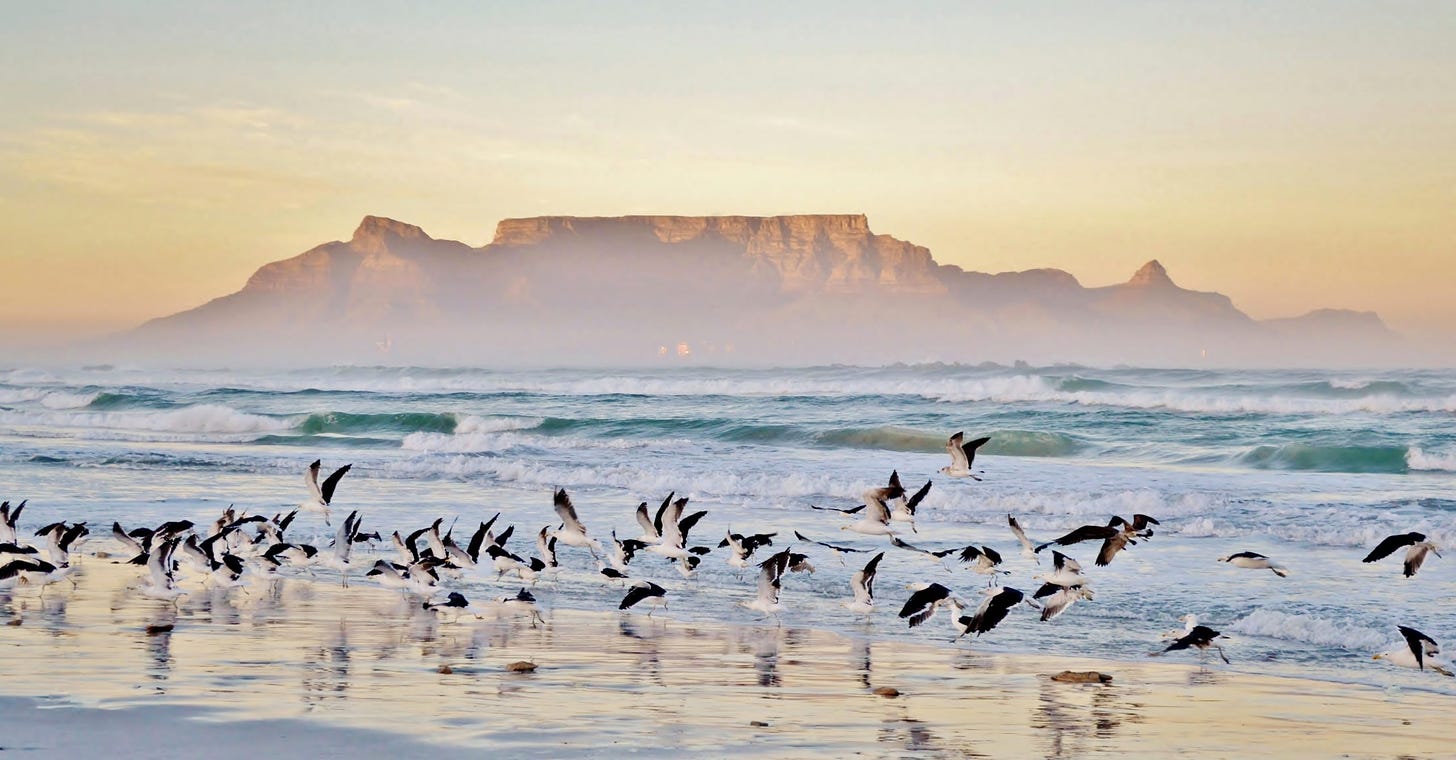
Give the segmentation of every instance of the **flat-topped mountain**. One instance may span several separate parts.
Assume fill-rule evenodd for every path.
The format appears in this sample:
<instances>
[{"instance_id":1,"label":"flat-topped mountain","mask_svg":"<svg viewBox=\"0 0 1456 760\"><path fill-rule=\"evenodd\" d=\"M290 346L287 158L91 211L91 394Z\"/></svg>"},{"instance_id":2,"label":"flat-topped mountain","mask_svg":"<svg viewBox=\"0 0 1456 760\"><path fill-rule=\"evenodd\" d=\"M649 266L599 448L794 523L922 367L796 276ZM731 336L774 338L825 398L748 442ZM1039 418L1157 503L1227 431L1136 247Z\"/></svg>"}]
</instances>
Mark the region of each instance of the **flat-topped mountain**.
<instances>
[{"instance_id":1,"label":"flat-topped mountain","mask_svg":"<svg viewBox=\"0 0 1456 760\"><path fill-rule=\"evenodd\" d=\"M1151 260L1123 284L1088 289L1066 272L1049 268L987 275L937 263L927 248L872 231L864 214L762 216L535 217L500 221L490 243L481 247L432 238L417 226L381 217L365 216L349 240L330 242L260 268L240 290L185 312L153 320L119 340L131 350L220 353L266 360L348 361L412 361L436 363L613 363L655 360L661 353L760 363L1026 359L1187 363L1213 354L1234 363L1257 361L1257 351L1311 351L1310 362L1318 362L1314 346L1300 346L1306 335L1334 339L1348 332L1369 343L1394 338L1375 315L1343 320L1327 315L1267 324L1251 320L1224 295L1179 288L1159 262Z\"/></svg>"}]
</instances>

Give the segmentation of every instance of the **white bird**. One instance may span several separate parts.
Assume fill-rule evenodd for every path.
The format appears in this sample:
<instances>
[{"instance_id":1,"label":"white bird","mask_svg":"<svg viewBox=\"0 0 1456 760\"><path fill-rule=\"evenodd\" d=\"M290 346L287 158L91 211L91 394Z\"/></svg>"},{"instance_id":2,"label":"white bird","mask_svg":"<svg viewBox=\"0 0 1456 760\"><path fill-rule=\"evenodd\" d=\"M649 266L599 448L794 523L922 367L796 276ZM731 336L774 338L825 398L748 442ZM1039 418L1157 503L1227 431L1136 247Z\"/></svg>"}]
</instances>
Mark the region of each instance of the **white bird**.
<instances>
[{"instance_id":1,"label":"white bird","mask_svg":"<svg viewBox=\"0 0 1456 760\"><path fill-rule=\"evenodd\" d=\"M902 607L898 616L902 619L906 619L909 627L915 627L929 620L941 606L954 608L962 606L953 596L949 588L937 583L912 585L914 592Z\"/></svg>"},{"instance_id":2,"label":"white bird","mask_svg":"<svg viewBox=\"0 0 1456 760\"><path fill-rule=\"evenodd\" d=\"M1236 567L1251 569L1267 569L1281 577L1288 577L1288 571L1281 565L1264 555L1246 551L1219 558L1219 562L1226 562Z\"/></svg>"},{"instance_id":3,"label":"white bird","mask_svg":"<svg viewBox=\"0 0 1456 760\"><path fill-rule=\"evenodd\" d=\"M1011 609L1023 602L1035 608L1035 603L1025 599L1024 593L1017 589L1009 587L986 588L982 592L986 597L974 615L961 617L960 621L965 628L967 634L973 634L977 637L995 628L1008 614Z\"/></svg>"},{"instance_id":4,"label":"white bird","mask_svg":"<svg viewBox=\"0 0 1456 760\"><path fill-rule=\"evenodd\" d=\"M559 563L555 552L556 538L548 536L549 525L541 529L537 536L537 547L543 563L547 569L559 568Z\"/></svg>"},{"instance_id":5,"label":"white bird","mask_svg":"<svg viewBox=\"0 0 1456 760\"><path fill-rule=\"evenodd\" d=\"M172 556L180 540L173 538L152 546L147 563L148 577L143 586L139 589L141 594L154 599L173 600L186 593L177 586L173 573Z\"/></svg>"},{"instance_id":6,"label":"white bird","mask_svg":"<svg viewBox=\"0 0 1456 760\"><path fill-rule=\"evenodd\" d=\"M1398 666L1421 670L1430 669L1445 676L1453 676L1453 671L1437 659L1440 654L1439 645L1428 636L1412 628L1405 626L1397 626L1405 641L1404 646L1398 646L1373 656L1375 660L1384 659Z\"/></svg>"},{"instance_id":7,"label":"white bird","mask_svg":"<svg viewBox=\"0 0 1456 760\"><path fill-rule=\"evenodd\" d=\"M1042 607L1041 620L1045 622L1056 618L1078 600L1092 600L1094 597L1091 589L1082 585L1063 586L1045 582L1034 595L1034 599L1040 601Z\"/></svg>"},{"instance_id":8,"label":"white bird","mask_svg":"<svg viewBox=\"0 0 1456 760\"><path fill-rule=\"evenodd\" d=\"M330 506L333 495L340 480L351 469L352 464L343 466L331 474L320 484L319 475L322 460L317 460L308 467L305 473L305 482L309 490L309 498L299 504L299 509L305 511L322 512L326 524L330 524Z\"/></svg>"},{"instance_id":9,"label":"white bird","mask_svg":"<svg viewBox=\"0 0 1456 760\"><path fill-rule=\"evenodd\" d=\"M901 495L891 501L891 520L897 522L905 522L910 524L912 532L916 531L914 524L916 510L931 488L932 482L928 481L913 494L906 498L904 488L900 481L897 471L893 471L888 483L889 487L899 490Z\"/></svg>"},{"instance_id":10,"label":"white bird","mask_svg":"<svg viewBox=\"0 0 1456 760\"><path fill-rule=\"evenodd\" d=\"M558 489L554 496L554 508L563 523L560 528L550 533L551 537L556 538L559 543L571 546L588 548L595 557L601 549L601 544L587 535L586 528L580 520L569 497L564 489Z\"/></svg>"},{"instance_id":11,"label":"white bird","mask_svg":"<svg viewBox=\"0 0 1456 760\"><path fill-rule=\"evenodd\" d=\"M890 514L885 500L896 498L903 493L903 489L885 487L867 490L863 495L867 507L862 518L856 522L841 527L842 530L848 530L867 535L891 535L895 533L889 528Z\"/></svg>"},{"instance_id":12,"label":"white bird","mask_svg":"<svg viewBox=\"0 0 1456 760\"><path fill-rule=\"evenodd\" d=\"M1029 539L1015 517L1008 513L1007 517L1009 526L1015 536L1022 546L1022 557L1033 559L1038 565L1040 562L1039 556L1035 551L1034 545Z\"/></svg>"},{"instance_id":13,"label":"white bird","mask_svg":"<svg viewBox=\"0 0 1456 760\"><path fill-rule=\"evenodd\" d=\"M1068 587L1079 585L1086 585L1086 577L1082 573L1082 568L1076 560L1060 552L1053 550L1053 572L1034 575L1032 580L1038 580L1059 586Z\"/></svg>"},{"instance_id":14,"label":"white bird","mask_svg":"<svg viewBox=\"0 0 1456 760\"><path fill-rule=\"evenodd\" d=\"M729 566L739 569L748 568L750 556L761 546L772 546L772 539L777 533L755 534L746 535L733 533L731 527L727 529L725 538L718 544L719 548L728 547L730 551L726 561Z\"/></svg>"},{"instance_id":15,"label":"white bird","mask_svg":"<svg viewBox=\"0 0 1456 760\"><path fill-rule=\"evenodd\" d=\"M853 612L868 614L874 611L874 597L873 586L878 564L885 554L881 552L873 557L861 570L855 572L851 577L850 584L854 599L843 604L845 608Z\"/></svg>"},{"instance_id":16,"label":"white bird","mask_svg":"<svg viewBox=\"0 0 1456 760\"><path fill-rule=\"evenodd\" d=\"M1194 628L1198 626L1199 617L1193 613L1188 613L1177 619L1184 624L1184 628L1170 630L1163 633L1160 638L1165 639L1178 639L1191 633Z\"/></svg>"},{"instance_id":17,"label":"white bird","mask_svg":"<svg viewBox=\"0 0 1456 760\"><path fill-rule=\"evenodd\" d=\"M789 572L813 572L814 568L809 564L805 555L792 553L790 548L786 549L773 555L760 564L760 572L756 597L750 601L741 603L744 607L764 614L777 616L783 608L780 599L782 576Z\"/></svg>"},{"instance_id":18,"label":"white bird","mask_svg":"<svg viewBox=\"0 0 1456 760\"><path fill-rule=\"evenodd\" d=\"M341 583L342 587L348 587L348 574L350 569L353 538L361 521L357 511L353 511L346 518L337 531L332 553L324 556L321 564L332 569L337 570L341 573Z\"/></svg>"},{"instance_id":19,"label":"white bird","mask_svg":"<svg viewBox=\"0 0 1456 760\"><path fill-rule=\"evenodd\" d=\"M18 533L16 529L16 525L20 515L26 507L27 501L22 501L12 508L10 501L4 501L0 506L0 543L7 544L16 544L18 540Z\"/></svg>"},{"instance_id":20,"label":"white bird","mask_svg":"<svg viewBox=\"0 0 1456 760\"><path fill-rule=\"evenodd\" d=\"M971 471L977 449L989 441L989 437L984 437L968 442L964 442L964 432L958 432L949 438L946 449L951 458L951 464L940 469L940 472L950 477L969 477L975 480L982 480Z\"/></svg>"},{"instance_id":21,"label":"white bird","mask_svg":"<svg viewBox=\"0 0 1456 760\"><path fill-rule=\"evenodd\" d=\"M688 498L681 498L674 501L668 510L661 515L661 541L647 547L647 551L673 559L685 559L689 554L686 544L689 531L707 512L701 510L683 518L682 514L688 502Z\"/></svg>"}]
</instances>

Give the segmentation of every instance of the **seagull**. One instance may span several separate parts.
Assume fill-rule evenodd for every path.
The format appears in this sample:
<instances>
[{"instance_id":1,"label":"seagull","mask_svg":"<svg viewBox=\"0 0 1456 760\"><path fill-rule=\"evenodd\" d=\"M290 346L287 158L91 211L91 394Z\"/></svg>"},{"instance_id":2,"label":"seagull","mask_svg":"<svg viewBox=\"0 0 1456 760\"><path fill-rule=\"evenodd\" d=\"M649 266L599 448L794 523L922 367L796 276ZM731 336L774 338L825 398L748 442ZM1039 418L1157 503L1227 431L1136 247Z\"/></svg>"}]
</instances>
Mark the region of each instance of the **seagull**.
<instances>
[{"instance_id":1,"label":"seagull","mask_svg":"<svg viewBox=\"0 0 1456 760\"><path fill-rule=\"evenodd\" d=\"M835 552L843 563L843 554L848 553L868 553L872 550L864 549L860 549L852 547L827 543L810 539L796 530L794 534L798 540L825 548Z\"/></svg>"},{"instance_id":2,"label":"seagull","mask_svg":"<svg viewBox=\"0 0 1456 760\"><path fill-rule=\"evenodd\" d=\"M894 502L891 517L893 521L907 522L911 524L911 530L915 531L914 523L916 510L918 506L924 499L932 487L932 481L927 480L925 484L907 499L902 497ZM900 489L903 493L903 487L899 482L898 473L894 472L889 485Z\"/></svg>"},{"instance_id":3,"label":"seagull","mask_svg":"<svg viewBox=\"0 0 1456 760\"><path fill-rule=\"evenodd\" d=\"M1432 542L1426 540L1426 535L1418 532L1393 535L1386 538L1363 559L1363 563L1372 563L1388 557L1401 547L1409 546L1404 559L1404 576L1408 578L1416 574L1425 560L1427 553L1432 553L1440 557L1438 547Z\"/></svg>"},{"instance_id":4,"label":"seagull","mask_svg":"<svg viewBox=\"0 0 1456 760\"><path fill-rule=\"evenodd\" d=\"M19 517L28 502L22 501L12 509L10 501L4 501L0 506L0 543L16 544L18 540L16 525Z\"/></svg>"},{"instance_id":5,"label":"seagull","mask_svg":"<svg viewBox=\"0 0 1456 760\"><path fill-rule=\"evenodd\" d=\"M1061 614L1075 602L1081 600L1090 600L1094 599L1092 590L1084 585L1063 586L1051 583L1044 583L1034 595L1034 599L1042 601L1041 621L1045 622L1053 619Z\"/></svg>"},{"instance_id":6,"label":"seagull","mask_svg":"<svg viewBox=\"0 0 1456 760\"><path fill-rule=\"evenodd\" d=\"M39 575L47 576L57 570L55 566L43 560L37 559L14 559L0 564L0 590L7 590L22 584L28 585L33 582L32 575Z\"/></svg>"},{"instance_id":7,"label":"seagull","mask_svg":"<svg viewBox=\"0 0 1456 760\"><path fill-rule=\"evenodd\" d=\"M853 595L853 600L842 604L845 608L853 612L868 614L874 610L873 587L878 565L885 553L879 552L860 570L855 572L851 578L850 584Z\"/></svg>"},{"instance_id":8,"label":"seagull","mask_svg":"<svg viewBox=\"0 0 1456 760\"><path fill-rule=\"evenodd\" d=\"M538 573L546 569L545 563L538 558L532 558L528 561L495 544L491 544L486 547L487 553L497 571L497 579L509 572L515 573L519 579L526 582L533 583L538 579Z\"/></svg>"},{"instance_id":9,"label":"seagull","mask_svg":"<svg viewBox=\"0 0 1456 760\"><path fill-rule=\"evenodd\" d=\"M154 545L147 562L148 578L140 590L143 595L154 599L173 600L187 592L177 587L173 573L172 556L180 540L175 537Z\"/></svg>"},{"instance_id":10,"label":"seagull","mask_svg":"<svg viewBox=\"0 0 1456 760\"><path fill-rule=\"evenodd\" d=\"M886 500L896 498L903 494L903 490L892 487L869 489L863 495L867 507L865 517L856 522L841 527L842 530L849 530L868 535L894 535L889 526L890 516Z\"/></svg>"},{"instance_id":11,"label":"seagull","mask_svg":"<svg viewBox=\"0 0 1456 760\"><path fill-rule=\"evenodd\" d=\"M1216 650L1225 663L1230 663L1221 646L1215 640L1223 636L1219 632L1203 625L1195 625L1190 631L1170 644L1161 652L1152 653L1158 655L1171 651L1188 649L1190 646L1199 649L1202 655L1206 655L1207 650L1211 648Z\"/></svg>"},{"instance_id":12,"label":"seagull","mask_svg":"<svg viewBox=\"0 0 1456 760\"><path fill-rule=\"evenodd\" d=\"M994 589L987 589L982 592L987 596L974 615L960 617L959 621L968 633L974 633L976 637L993 629L1004 619L1012 608L1026 600L1023 592L1011 587L1002 587Z\"/></svg>"},{"instance_id":13,"label":"seagull","mask_svg":"<svg viewBox=\"0 0 1456 760\"><path fill-rule=\"evenodd\" d=\"M952 593L950 589L938 583L931 583L924 585L920 585L902 607L899 613L899 617L907 620L909 627L915 627L929 620L934 614L937 608L944 606L952 606Z\"/></svg>"},{"instance_id":14,"label":"seagull","mask_svg":"<svg viewBox=\"0 0 1456 760\"><path fill-rule=\"evenodd\" d=\"M310 497L299 505L299 509L306 511L322 511L326 524L331 524L329 521L330 513L329 509L334 492L340 480L351 469L352 464L346 465L336 470L325 479L321 486L318 478L321 466L321 460L316 460L308 468L305 473L305 481L310 493Z\"/></svg>"},{"instance_id":15,"label":"seagull","mask_svg":"<svg viewBox=\"0 0 1456 760\"><path fill-rule=\"evenodd\" d=\"M639 504L635 513L636 520L644 531L638 540L645 544L654 544L662 541L661 526L661 515L667 511L676 493L671 491L663 501L657 512L658 517L655 521L648 509L648 503L644 501Z\"/></svg>"},{"instance_id":16,"label":"seagull","mask_svg":"<svg viewBox=\"0 0 1456 760\"><path fill-rule=\"evenodd\" d=\"M341 583L342 587L348 587L348 575L353 538L361 521L357 511L353 511L346 518L337 531L333 548L333 553L324 557L324 564L330 568L339 570L341 574Z\"/></svg>"},{"instance_id":17,"label":"seagull","mask_svg":"<svg viewBox=\"0 0 1456 760\"><path fill-rule=\"evenodd\" d=\"M1096 559L1095 565L1106 567L1124 546L1137 544L1136 538L1151 538L1152 532L1148 524L1160 524L1157 520L1146 515L1136 514L1131 524L1119 516L1113 516L1106 526L1092 525L1081 526L1063 536L1035 547L1034 551L1038 553L1053 544L1066 546L1090 540L1102 540L1103 544Z\"/></svg>"},{"instance_id":18,"label":"seagull","mask_svg":"<svg viewBox=\"0 0 1456 760\"><path fill-rule=\"evenodd\" d=\"M559 563L555 552L556 538L548 536L549 525L541 529L537 536L537 548L545 567L549 569L559 567ZM615 540L615 531L613 535Z\"/></svg>"},{"instance_id":19,"label":"seagull","mask_svg":"<svg viewBox=\"0 0 1456 760\"><path fill-rule=\"evenodd\" d=\"M644 602L653 607L653 612L657 608L666 608L665 589L654 582L644 580L637 583L632 586L619 604L619 610L627 610L640 603ZM652 614L650 610L648 616Z\"/></svg>"},{"instance_id":20,"label":"seagull","mask_svg":"<svg viewBox=\"0 0 1456 760\"><path fill-rule=\"evenodd\" d=\"M950 477L960 478L967 477L980 481L981 479L974 474L971 469L977 449L989 441L990 437L984 437L968 442L964 442L964 432L958 432L949 438L946 448L951 458L951 465L942 468L938 471Z\"/></svg>"},{"instance_id":21,"label":"seagull","mask_svg":"<svg viewBox=\"0 0 1456 760\"><path fill-rule=\"evenodd\" d=\"M632 560L637 552L646 548L650 545L638 539L618 540L614 529L611 533L611 551L607 553L611 569L621 573L620 577L626 577L627 566Z\"/></svg>"},{"instance_id":22,"label":"seagull","mask_svg":"<svg viewBox=\"0 0 1456 760\"><path fill-rule=\"evenodd\" d=\"M450 592L445 602L436 602L426 601L422 602L422 609L440 614L453 611L455 615L454 620L458 620L460 615L469 611L470 605L469 601L460 592Z\"/></svg>"},{"instance_id":23,"label":"seagull","mask_svg":"<svg viewBox=\"0 0 1456 760\"><path fill-rule=\"evenodd\" d=\"M380 558L365 575L368 577L377 579L381 586L410 594L414 594L428 597L434 590L430 584L420 583L409 570L407 566L399 565Z\"/></svg>"},{"instance_id":24,"label":"seagull","mask_svg":"<svg viewBox=\"0 0 1456 760\"><path fill-rule=\"evenodd\" d=\"M1007 518L1009 527L1022 546L1022 556L1031 559L1040 564L1040 560L1039 556L1036 552L1033 544L1028 538L1016 518L1008 513Z\"/></svg>"},{"instance_id":25,"label":"seagull","mask_svg":"<svg viewBox=\"0 0 1456 760\"><path fill-rule=\"evenodd\" d=\"M793 553L789 547L761 562L757 596L752 600L740 603L746 608L776 617L783 608L780 602L781 580L783 575L789 572L815 572L806 555Z\"/></svg>"},{"instance_id":26,"label":"seagull","mask_svg":"<svg viewBox=\"0 0 1456 760\"><path fill-rule=\"evenodd\" d=\"M955 548L934 551L921 548L904 541L895 536L891 536L891 545L898 548L917 553L938 564L943 562L944 558L957 552L959 550Z\"/></svg>"},{"instance_id":27,"label":"seagull","mask_svg":"<svg viewBox=\"0 0 1456 760\"><path fill-rule=\"evenodd\" d=\"M503 597L495 601L505 611L520 615L528 615L531 619L531 624L534 629L539 624L545 623L536 606L536 599L526 588L522 588L513 596Z\"/></svg>"},{"instance_id":28,"label":"seagull","mask_svg":"<svg viewBox=\"0 0 1456 760\"><path fill-rule=\"evenodd\" d=\"M1288 571L1281 565L1264 555L1246 551L1219 558L1219 562L1226 562L1236 567L1251 569L1267 569L1281 577L1288 577Z\"/></svg>"},{"instance_id":29,"label":"seagull","mask_svg":"<svg viewBox=\"0 0 1456 760\"><path fill-rule=\"evenodd\" d=\"M971 568L975 573L994 576L1001 574L1010 574L1010 572L997 569L1002 563L1002 556L991 547L985 546L978 548L974 546L968 546L961 550L958 556L961 562L965 563L974 561L975 563Z\"/></svg>"},{"instance_id":30,"label":"seagull","mask_svg":"<svg viewBox=\"0 0 1456 760\"><path fill-rule=\"evenodd\" d=\"M554 496L554 506L555 510L562 521L562 526L558 530L552 531L550 535L564 545L588 548L592 553L596 557L601 549L601 543L587 536L586 529L578 517L573 505L565 489L558 489Z\"/></svg>"},{"instance_id":31,"label":"seagull","mask_svg":"<svg viewBox=\"0 0 1456 760\"><path fill-rule=\"evenodd\" d=\"M1167 631L1161 635L1161 639L1178 639L1192 632L1194 628L1198 625L1198 616L1193 613L1188 613L1177 619L1184 624L1184 628Z\"/></svg>"},{"instance_id":32,"label":"seagull","mask_svg":"<svg viewBox=\"0 0 1456 760\"><path fill-rule=\"evenodd\" d=\"M1373 656L1375 660L1384 659L1398 666L1403 667L1424 670L1429 662L1430 669L1443 675L1452 676L1453 672L1437 662L1435 658L1441 654L1437 642L1421 632L1406 626L1397 626L1405 641L1405 646L1399 646Z\"/></svg>"},{"instance_id":33,"label":"seagull","mask_svg":"<svg viewBox=\"0 0 1456 760\"><path fill-rule=\"evenodd\" d=\"M730 551L727 562L730 566L741 569L748 567L749 559L758 547L772 545L772 539L778 533L754 534L745 535L733 533L730 526L726 533L726 537L719 543L718 548L729 547Z\"/></svg>"},{"instance_id":34,"label":"seagull","mask_svg":"<svg viewBox=\"0 0 1456 760\"><path fill-rule=\"evenodd\" d=\"M1082 573L1080 564L1074 559L1060 552L1053 550L1053 572L1033 576L1033 580L1038 580L1058 586L1067 587L1086 584L1086 578Z\"/></svg>"},{"instance_id":35,"label":"seagull","mask_svg":"<svg viewBox=\"0 0 1456 760\"><path fill-rule=\"evenodd\" d=\"M662 523L660 542L647 547L647 551L662 555L670 559L685 559L689 554L686 545L688 533L694 525L706 515L707 511L698 511L686 517L681 516L689 500L685 497L674 501L670 508L659 515Z\"/></svg>"}]
</instances>

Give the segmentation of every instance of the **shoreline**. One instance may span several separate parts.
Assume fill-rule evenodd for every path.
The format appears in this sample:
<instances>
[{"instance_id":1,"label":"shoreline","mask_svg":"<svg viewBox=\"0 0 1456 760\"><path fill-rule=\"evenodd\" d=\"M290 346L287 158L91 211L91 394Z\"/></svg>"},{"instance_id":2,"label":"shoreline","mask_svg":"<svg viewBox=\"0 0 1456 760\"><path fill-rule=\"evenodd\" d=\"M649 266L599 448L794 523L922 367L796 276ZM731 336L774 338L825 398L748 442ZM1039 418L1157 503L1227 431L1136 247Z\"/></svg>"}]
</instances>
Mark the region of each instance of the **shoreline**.
<instances>
[{"instance_id":1,"label":"shoreline","mask_svg":"<svg viewBox=\"0 0 1456 760\"><path fill-rule=\"evenodd\" d=\"M175 607L127 592L136 570L87 557L74 590L67 584L16 595L0 609L4 695L38 700L27 714L51 709L50 700L88 710L123 711L128 726L188 718L188 726L265 722L282 726L344 752L359 731L384 733L366 748L443 746L552 757L611 748L648 756L688 751L774 757L849 753L1078 757L1226 756L1258 751L1293 757L1441 754L1449 747L1443 730L1455 701L1440 694L1337 684L1311 679L1236 673L1162 660L1141 663L1018 654L991 654L897 641L874 641L817 629L691 622L634 614L553 609L537 629L525 618L440 621L388 590L357 584L346 590L327 582L290 578L253 592L198 591ZM1063 670L1098 670L1113 675L1111 684L1058 683L1048 677ZM61 736L39 731L33 752L63 752ZM535 662L535 673L509 673L504 666L519 659ZM901 692L891 699L873 693L884 686ZM147 626L170 625L170 632L147 633ZM273 746L259 734L250 747Z\"/></svg>"}]
</instances>

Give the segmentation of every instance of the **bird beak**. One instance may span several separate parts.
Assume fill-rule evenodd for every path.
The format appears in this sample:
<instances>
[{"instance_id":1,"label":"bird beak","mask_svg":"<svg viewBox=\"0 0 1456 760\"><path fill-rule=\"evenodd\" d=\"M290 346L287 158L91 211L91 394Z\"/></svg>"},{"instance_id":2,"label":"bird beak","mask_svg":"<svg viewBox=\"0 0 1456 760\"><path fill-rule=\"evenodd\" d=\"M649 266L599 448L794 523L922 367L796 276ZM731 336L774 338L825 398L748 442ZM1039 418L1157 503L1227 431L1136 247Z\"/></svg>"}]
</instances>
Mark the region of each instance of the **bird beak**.
<instances>
[{"instance_id":1,"label":"bird beak","mask_svg":"<svg viewBox=\"0 0 1456 760\"><path fill-rule=\"evenodd\" d=\"M1372 660L1377 660L1381 659L1383 655L1381 654L1377 654L1373 655Z\"/></svg>"}]
</instances>

